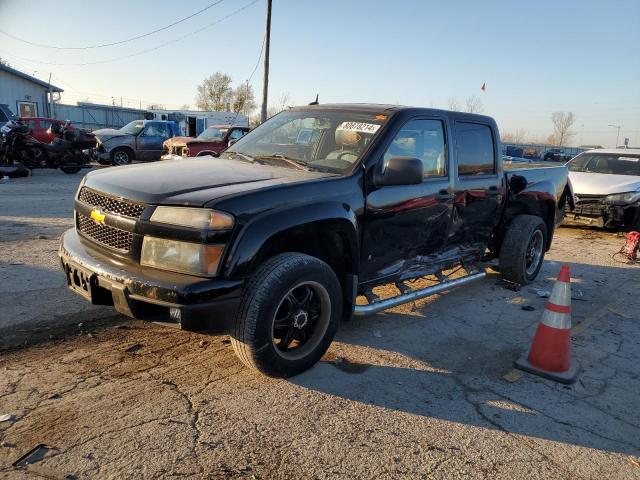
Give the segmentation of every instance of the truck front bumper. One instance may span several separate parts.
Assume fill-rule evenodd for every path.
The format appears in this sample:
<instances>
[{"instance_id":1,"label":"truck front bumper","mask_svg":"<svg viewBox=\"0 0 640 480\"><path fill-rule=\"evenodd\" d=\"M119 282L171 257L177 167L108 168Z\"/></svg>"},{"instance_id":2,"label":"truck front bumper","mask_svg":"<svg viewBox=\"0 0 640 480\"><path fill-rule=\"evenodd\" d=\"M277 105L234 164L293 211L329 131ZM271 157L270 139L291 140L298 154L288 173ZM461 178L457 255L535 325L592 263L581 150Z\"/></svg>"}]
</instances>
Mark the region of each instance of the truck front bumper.
<instances>
[{"instance_id":1,"label":"truck front bumper","mask_svg":"<svg viewBox=\"0 0 640 480\"><path fill-rule=\"evenodd\" d=\"M73 228L63 234L59 251L59 255L69 288L95 305L111 305L122 314L136 319L174 323L187 330L211 330L225 333L231 328L239 304L243 281L205 278L147 268L123 262L106 255L80 237Z\"/></svg>"}]
</instances>

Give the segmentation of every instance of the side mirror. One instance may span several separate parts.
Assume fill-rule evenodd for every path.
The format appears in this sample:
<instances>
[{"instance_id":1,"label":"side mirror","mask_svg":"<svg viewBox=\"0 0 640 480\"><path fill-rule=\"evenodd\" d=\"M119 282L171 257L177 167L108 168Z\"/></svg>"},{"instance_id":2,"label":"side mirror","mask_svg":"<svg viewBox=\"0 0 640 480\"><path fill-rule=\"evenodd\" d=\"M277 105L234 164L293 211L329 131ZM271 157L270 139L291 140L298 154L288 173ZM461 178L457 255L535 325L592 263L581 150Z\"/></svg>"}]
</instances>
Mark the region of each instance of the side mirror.
<instances>
[{"instance_id":1,"label":"side mirror","mask_svg":"<svg viewBox=\"0 0 640 480\"><path fill-rule=\"evenodd\" d=\"M413 185L422 183L424 174L422 161L413 157L393 157L388 161L385 169L377 183L381 186L404 185Z\"/></svg>"}]
</instances>

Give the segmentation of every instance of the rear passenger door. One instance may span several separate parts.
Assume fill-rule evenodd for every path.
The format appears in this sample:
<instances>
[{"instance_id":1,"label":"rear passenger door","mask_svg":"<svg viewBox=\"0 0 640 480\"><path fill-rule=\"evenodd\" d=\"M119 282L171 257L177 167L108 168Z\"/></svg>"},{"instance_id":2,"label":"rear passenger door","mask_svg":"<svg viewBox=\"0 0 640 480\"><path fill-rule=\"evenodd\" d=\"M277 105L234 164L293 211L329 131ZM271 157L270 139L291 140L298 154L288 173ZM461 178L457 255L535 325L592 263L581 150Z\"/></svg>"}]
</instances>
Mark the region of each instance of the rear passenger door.
<instances>
[{"instance_id":1,"label":"rear passenger door","mask_svg":"<svg viewBox=\"0 0 640 480\"><path fill-rule=\"evenodd\" d=\"M446 123L443 118L425 118L419 117L408 120L395 132L380 161L384 165L391 157L413 157L422 160L424 171L423 183L415 185L383 186L367 194L360 278L362 283L377 283L384 279L392 280L405 273L418 272L434 263L433 259L444 247L447 241L453 203L453 195L450 182Z\"/></svg>"},{"instance_id":2,"label":"rear passenger door","mask_svg":"<svg viewBox=\"0 0 640 480\"><path fill-rule=\"evenodd\" d=\"M497 133L492 125L474 120L456 120L454 124L455 134L454 159L455 168L453 185L455 197L450 236L448 242L450 246L461 245L463 252L475 251L483 253L499 221L506 188L502 167L502 163L498 161L498 151Z\"/></svg>"}]
</instances>

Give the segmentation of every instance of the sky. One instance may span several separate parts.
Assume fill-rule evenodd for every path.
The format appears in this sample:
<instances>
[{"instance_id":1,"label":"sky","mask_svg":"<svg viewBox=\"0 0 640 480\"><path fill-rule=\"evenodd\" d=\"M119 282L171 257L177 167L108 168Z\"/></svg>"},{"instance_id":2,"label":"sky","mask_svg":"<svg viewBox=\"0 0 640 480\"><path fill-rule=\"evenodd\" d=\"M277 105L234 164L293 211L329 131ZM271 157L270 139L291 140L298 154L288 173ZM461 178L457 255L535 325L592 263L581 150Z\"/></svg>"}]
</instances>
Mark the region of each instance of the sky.
<instances>
[{"instance_id":1,"label":"sky","mask_svg":"<svg viewBox=\"0 0 640 480\"><path fill-rule=\"evenodd\" d=\"M435 1L427 0L322 0L273 0L269 92L270 104L288 92L290 105L310 103L318 93L321 103L348 102L397 103L405 105L445 108L454 96L463 106L467 97L475 95L481 99L485 114L495 117L502 132L524 129L530 136L545 139L552 131L551 114L556 111L574 112L576 117L571 144L615 145L618 130L608 125L621 125L619 143L629 136L631 145L640 147L640 0ZM262 91L262 64L258 63L264 36L266 0L217 0L221 3L175 26L137 40L103 48L76 50L55 50L27 44L0 33L0 56L16 68L46 80L52 75L52 84L65 89L62 102L74 104L78 100L120 104L137 107L157 103L173 108L195 103L196 86L216 70L231 75L236 85L249 79L258 100ZM157 0L67 1L53 5L50 1L0 0L0 30L31 42L66 47L79 47L116 42L160 28L210 5L215 0L192 0L188 2Z\"/></svg>"}]
</instances>

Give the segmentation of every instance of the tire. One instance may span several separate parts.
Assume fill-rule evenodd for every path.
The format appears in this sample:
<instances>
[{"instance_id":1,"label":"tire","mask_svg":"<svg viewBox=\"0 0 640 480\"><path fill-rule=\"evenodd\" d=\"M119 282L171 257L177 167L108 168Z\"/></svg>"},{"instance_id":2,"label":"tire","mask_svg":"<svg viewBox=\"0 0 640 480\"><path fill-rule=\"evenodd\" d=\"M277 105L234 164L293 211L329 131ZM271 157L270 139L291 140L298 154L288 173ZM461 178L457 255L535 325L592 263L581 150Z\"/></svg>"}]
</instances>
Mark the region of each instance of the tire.
<instances>
[{"instance_id":1,"label":"tire","mask_svg":"<svg viewBox=\"0 0 640 480\"><path fill-rule=\"evenodd\" d=\"M74 174L78 173L81 169L81 167L61 167L61 170L66 174Z\"/></svg>"},{"instance_id":2,"label":"tire","mask_svg":"<svg viewBox=\"0 0 640 480\"><path fill-rule=\"evenodd\" d=\"M537 276L543 263L547 240L547 228L541 217L530 215L518 215L510 224L502 242L500 252L499 267L503 278L509 281L524 285L533 282Z\"/></svg>"},{"instance_id":3,"label":"tire","mask_svg":"<svg viewBox=\"0 0 640 480\"><path fill-rule=\"evenodd\" d=\"M117 148L112 151L111 156L111 164L115 166L130 164L133 156L131 151L126 148Z\"/></svg>"},{"instance_id":4,"label":"tire","mask_svg":"<svg viewBox=\"0 0 640 480\"><path fill-rule=\"evenodd\" d=\"M298 253L283 253L268 259L248 282L243 293L232 337L232 345L237 356L247 366L269 376L288 377L303 372L318 362L331 343L339 325L342 307L341 287L335 272L324 262L314 257Z\"/></svg>"}]
</instances>

